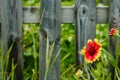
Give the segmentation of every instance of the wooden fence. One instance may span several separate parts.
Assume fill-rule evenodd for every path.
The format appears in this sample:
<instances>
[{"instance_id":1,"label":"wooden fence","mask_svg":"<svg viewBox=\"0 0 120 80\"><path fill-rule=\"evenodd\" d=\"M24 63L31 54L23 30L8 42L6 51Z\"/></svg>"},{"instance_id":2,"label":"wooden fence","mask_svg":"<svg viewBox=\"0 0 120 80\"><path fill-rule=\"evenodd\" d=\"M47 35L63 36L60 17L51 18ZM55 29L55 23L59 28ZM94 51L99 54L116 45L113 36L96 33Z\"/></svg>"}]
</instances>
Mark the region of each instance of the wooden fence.
<instances>
[{"instance_id":1,"label":"wooden fence","mask_svg":"<svg viewBox=\"0 0 120 80\"><path fill-rule=\"evenodd\" d=\"M41 21L40 36L40 47L39 66L40 73L39 76L39 80L44 80L44 77L46 69L45 57L46 55L46 40L48 35L49 41L50 46L51 44L51 43L55 42L55 46L51 60L52 61L58 51L59 51L60 47L60 24L63 23L71 23L75 24L76 46L75 51L76 49L76 61L75 59L76 65L82 64L84 60L82 56L78 54L78 51L85 45L87 40L89 39L93 39L95 38L96 30L96 24L99 23L108 23L109 25L109 29L113 27L117 27L120 26L119 21L120 23L120 0L111 0L110 3L110 7L100 6L96 6L96 0L76 0L75 5L76 6L62 6L61 8L61 0L41 0L41 7L22 7L22 0L1 0L1 16L0 20L1 24L1 36L2 42L1 40L2 48L2 55L4 58L6 54L11 45L14 43L12 49L10 53L9 62L7 69L8 74L9 73L11 72L12 58L14 59L14 64L18 64L15 70L15 80L23 80L23 70L22 43L22 24L25 23L40 23ZM58 57L56 61L48 75L47 80L59 80L60 74L60 58ZM109 38L109 44L110 52L113 53L115 52L117 43L118 43L117 39L115 39ZM40 11L40 16L39 13L39 9Z\"/></svg>"}]
</instances>

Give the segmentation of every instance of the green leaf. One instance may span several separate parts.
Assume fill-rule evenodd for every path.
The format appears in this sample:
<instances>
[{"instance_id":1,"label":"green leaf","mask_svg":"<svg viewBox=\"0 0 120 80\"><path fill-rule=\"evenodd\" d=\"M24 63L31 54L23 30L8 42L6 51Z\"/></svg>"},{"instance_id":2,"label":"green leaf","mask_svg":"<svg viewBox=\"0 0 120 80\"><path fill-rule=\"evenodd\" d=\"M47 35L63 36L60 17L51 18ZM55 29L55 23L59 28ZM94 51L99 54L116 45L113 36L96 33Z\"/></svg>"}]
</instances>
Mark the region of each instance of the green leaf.
<instances>
[{"instance_id":1,"label":"green leaf","mask_svg":"<svg viewBox=\"0 0 120 80\"><path fill-rule=\"evenodd\" d=\"M120 80L120 77L118 72L116 68L115 70L116 76L118 80Z\"/></svg>"},{"instance_id":2,"label":"green leaf","mask_svg":"<svg viewBox=\"0 0 120 80\"><path fill-rule=\"evenodd\" d=\"M113 67L117 67L117 64L115 58L107 51L103 48L102 47L103 54L104 52L107 56L107 57L111 63Z\"/></svg>"},{"instance_id":3,"label":"green leaf","mask_svg":"<svg viewBox=\"0 0 120 80\"><path fill-rule=\"evenodd\" d=\"M117 58L120 54L120 37L118 36L117 46L116 51ZM118 30L119 33L117 34L120 35L120 27Z\"/></svg>"},{"instance_id":4,"label":"green leaf","mask_svg":"<svg viewBox=\"0 0 120 80\"><path fill-rule=\"evenodd\" d=\"M106 78L106 80L111 80L111 74L109 74Z\"/></svg>"},{"instance_id":5,"label":"green leaf","mask_svg":"<svg viewBox=\"0 0 120 80\"><path fill-rule=\"evenodd\" d=\"M8 50L4 59L5 70L7 70L8 64L9 60L8 62L10 54L10 53L13 47L14 43L12 44L11 44L10 48Z\"/></svg>"}]
</instances>

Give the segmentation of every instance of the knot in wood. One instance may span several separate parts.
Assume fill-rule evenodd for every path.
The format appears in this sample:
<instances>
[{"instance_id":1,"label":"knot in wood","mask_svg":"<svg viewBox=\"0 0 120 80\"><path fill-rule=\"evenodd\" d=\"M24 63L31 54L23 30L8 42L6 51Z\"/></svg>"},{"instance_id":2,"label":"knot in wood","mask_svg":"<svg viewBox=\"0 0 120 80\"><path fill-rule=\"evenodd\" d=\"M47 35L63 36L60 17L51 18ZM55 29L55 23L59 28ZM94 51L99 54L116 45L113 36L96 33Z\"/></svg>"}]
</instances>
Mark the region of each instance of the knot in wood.
<instances>
[{"instance_id":1,"label":"knot in wood","mask_svg":"<svg viewBox=\"0 0 120 80\"><path fill-rule=\"evenodd\" d=\"M111 20L111 25L115 27L119 27L120 25L120 18L116 16L114 16Z\"/></svg>"},{"instance_id":2,"label":"knot in wood","mask_svg":"<svg viewBox=\"0 0 120 80\"><path fill-rule=\"evenodd\" d=\"M88 14L88 10L87 6L81 6L80 11L80 16L87 16Z\"/></svg>"},{"instance_id":3,"label":"knot in wood","mask_svg":"<svg viewBox=\"0 0 120 80\"><path fill-rule=\"evenodd\" d=\"M31 13L35 13L37 10L37 8L33 7L31 7L30 11Z\"/></svg>"},{"instance_id":4,"label":"knot in wood","mask_svg":"<svg viewBox=\"0 0 120 80\"><path fill-rule=\"evenodd\" d=\"M21 41L22 37L19 35L13 32L12 32L10 36L10 38L13 42L17 43L21 43Z\"/></svg>"}]
</instances>

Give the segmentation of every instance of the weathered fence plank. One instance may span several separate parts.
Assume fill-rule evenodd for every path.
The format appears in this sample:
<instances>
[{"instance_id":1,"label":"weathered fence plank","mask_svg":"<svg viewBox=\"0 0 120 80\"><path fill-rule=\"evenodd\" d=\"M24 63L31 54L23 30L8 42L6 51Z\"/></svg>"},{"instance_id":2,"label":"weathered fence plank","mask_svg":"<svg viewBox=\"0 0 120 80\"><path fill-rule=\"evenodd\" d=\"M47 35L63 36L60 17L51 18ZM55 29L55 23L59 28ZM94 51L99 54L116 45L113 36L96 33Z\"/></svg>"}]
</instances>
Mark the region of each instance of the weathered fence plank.
<instances>
[{"instance_id":1,"label":"weathered fence plank","mask_svg":"<svg viewBox=\"0 0 120 80\"><path fill-rule=\"evenodd\" d=\"M13 47L12 48L9 56L7 69L4 68L4 71L6 74L4 74L4 78L3 80L5 79L6 80L6 77L9 76L10 72L11 72L12 62L12 60L14 60L13 62L16 66L17 65L14 72L15 72L14 75L15 79L14 77L14 80L23 80L23 66L22 62L23 64L22 57L22 21L23 23L22 18L22 0L1 0L1 23L2 27L1 25L2 29L1 27L2 43L2 52L4 59L6 56L6 52L7 54L8 50L11 46L13 43ZM5 67L6 64L7 66L7 62L4 66Z\"/></svg>"},{"instance_id":2,"label":"weathered fence plank","mask_svg":"<svg viewBox=\"0 0 120 80\"><path fill-rule=\"evenodd\" d=\"M41 19L40 17L42 24L41 23L40 34L40 58L39 65L40 69L40 73L39 77L40 76L39 80L59 80L60 73L59 68L60 70L59 61L60 61L59 58L60 57L58 57L53 66L50 70L50 71L47 76L47 78L45 78L45 72L50 69L47 68L49 65L52 65L52 62L60 49L59 40L60 42L60 15L61 7L60 9L61 0L41 0L41 9L40 7L41 13ZM47 39L48 38L49 40L48 44L51 45L52 45L53 42L54 44L53 53L51 58L50 60L50 64L48 65L46 62L46 56L47 54L46 47L48 47L48 45L46 45ZM53 47L49 47L48 54L50 58L50 50ZM48 61L48 58L47 59Z\"/></svg>"},{"instance_id":3,"label":"weathered fence plank","mask_svg":"<svg viewBox=\"0 0 120 80\"><path fill-rule=\"evenodd\" d=\"M93 39L95 38L96 30L96 1L94 0L76 0L75 8L75 12L76 16L75 14L76 24L76 63L77 65L81 64L81 66L84 61L83 58L84 57L77 52L82 49L86 44L88 39ZM80 67L83 69L83 66Z\"/></svg>"},{"instance_id":4,"label":"weathered fence plank","mask_svg":"<svg viewBox=\"0 0 120 80\"><path fill-rule=\"evenodd\" d=\"M109 13L110 11L109 16L109 30L112 28L116 28L116 29L120 28L120 4L119 6L120 0L111 0L110 9ZM109 37L109 49L110 53L114 56L115 59L116 57L116 53L115 55L117 47L118 46L120 46L120 40L117 40L119 39L114 37L113 39L113 37ZM112 74L111 78L112 76L112 78L110 79L115 80L114 78L115 70L114 69L116 68L112 67L111 63L110 65L110 71ZM120 55L119 57L119 61L118 64L120 68Z\"/></svg>"},{"instance_id":5,"label":"weathered fence plank","mask_svg":"<svg viewBox=\"0 0 120 80\"><path fill-rule=\"evenodd\" d=\"M23 22L26 23L39 23L40 21L39 11L39 7L34 6L32 7L23 7ZM62 6L61 9L61 16L60 14L61 18L61 23L75 23L74 12L74 6ZM96 19L97 21L95 22L100 23L107 23L108 21L108 7L104 6L98 6L96 7L97 9L97 15L96 13L97 17Z\"/></svg>"},{"instance_id":6,"label":"weathered fence plank","mask_svg":"<svg viewBox=\"0 0 120 80\"><path fill-rule=\"evenodd\" d=\"M23 7L23 23L39 23L40 21L39 11L40 13L39 8L38 6L30 6L32 7L28 6L27 7ZM74 14L74 6L62 6L61 9L61 23L75 23ZM107 23L108 21L108 13L109 15L108 10L109 7L105 6L97 6L96 8L97 10L97 14L96 12L97 18L96 19L97 21L95 22L100 23ZM1 18L0 21L1 23Z\"/></svg>"},{"instance_id":7,"label":"weathered fence plank","mask_svg":"<svg viewBox=\"0 0 120 80\"><path fill-rule=\"evenodd\" d=\"M74 17L74 6L62 6L61 9L61 23L74 23L75 22Z\"/></svg>"},{"instance_id":8,"label":"weathered fence plank","mask_svg":"<svg viewBox=\"0 0 120 80\"><path fill-rule=\"evenodd\" d=\"M102 24L103 23L108 23L109 15L108 16L109 12L108 14L109 7L105 6L97 6L96 13L96 23L100 24L98 23Z\"/></svg>"},{"instance_id":9,"label":"weathered fence plank","mask_svg":"<svg viewBox=\"0 0 120 80\"><path fill-rule=\"evenodd\" d=\"M1 55L2 57L1 50L2 52L1 47L1 22L0 25L0 61L1 59L0 64L0 77L1 75L0 80L4 79L3 78L2 73L2 59ZM1 0L0 1L0 13L1 11ZM1 21L1 17L0 15L0 19ZM0 14L1 16L1 12Z\"/></svg>"}]
</instances>

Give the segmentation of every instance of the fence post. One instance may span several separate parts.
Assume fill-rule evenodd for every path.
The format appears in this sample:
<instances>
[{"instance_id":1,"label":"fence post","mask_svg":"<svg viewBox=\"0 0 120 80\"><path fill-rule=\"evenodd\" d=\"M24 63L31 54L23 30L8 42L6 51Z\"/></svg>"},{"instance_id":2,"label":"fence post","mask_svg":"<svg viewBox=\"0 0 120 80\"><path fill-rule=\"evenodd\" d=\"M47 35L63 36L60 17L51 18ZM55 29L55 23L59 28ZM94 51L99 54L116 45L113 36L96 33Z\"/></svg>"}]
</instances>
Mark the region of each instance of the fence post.
<instances>
[{"instance_id":1,"label":"fence post","mask_svg":"<svg viewBox=\"0 0 120 80\"><path fill-rule=\"evenodd\" d=\"M1 59L2 55L1 50L2 52L1 47L1 22L0 24L0 60L1 58L0 65L0 77L1 75L0 80L4 79L3 78L2 73L2 57ZM0 16L1 14L1 0L0 1ZM1 15L0 17L0 22L1 20Z\"/></svg>"},{"instance_id":2,"label":"fence post","mask_svg":"<svg viewBox=\"0 0 120 80\"><path fill-rule=\"evenodd\" d=\"M13 46L10 52L9 58L7 59L8 61L8 65L6 69L5 66L6 64L7 66L7 62L5 65L4 63L4 79L6 80L6 79L9 75L11 71L12 63L13 62L16 66L14 73L14 80L23 80L23 66L22 62L23 64L22 57L22 0L1 0L1 28L2 44L2 50L3 60L4 62L4 58L5 58L9 48L10 48L13 43Z\"/></svg>"},{"instance_id":3,"label":"fence post","mask_svg":"<svg viewBox=\"0 0 120 80\"><path fill-rule=\"evenodd\" d=\"M46 45L47 39L48 37L49 41L48 43L50 43L48 44L51 46L52 43L54 43L54 47L52 57L50 60L50 66L53 60L54 62L54 59L56 55L60 49L60 43L59 45L60 37L60 20L61 8L60 3L61 5L61 0L41 0L41 6L40 10L41 14L41 20L40 24L41 22L40 33L40 60L39 58L40 62L39 60L40 73L39 78L40 76L39 80L55 80L59 80L60 76L60 70L59 72L60 64L59 66L60 62L59 56L48 74L46 79L45 78L45 73L47 70L47 68L46 68L48 64L47 65L46 61L47 63L46 58L47 51L46 53L46 48L48 45ZM48 53L49 57L50 55L50 49L49 50ZM51 48L50 46L49 48L50 48ZM48 58L47 59L48 61Z\"/></svg>"},{"instance_id":4,"label":"fence post","mask_svg":"<svg viewBox=\"0 0 120 80\"><path fill-rule=\"evenodd\" d=\"M119 6L120 0L110 0L110 9L109 13L110 11L109 16L109 31L111 28L115 28L118 29L120 26L120 4ZM116 54L115 54L118 47L119 46L120 48L120 40L119 39L114 37L114 38L109 36L109 49L110 53L115 57L113 58L116 58ZM109 70L112 74L111 77L112 80L114 80L115 69L114 71L115 68L113 67L112 66L110 63ZM120 68L120 55L119 57L119 58L118 62L119 60L118 64Z\"/></svg>"},{"instance_id":5,"label":"fence post","mask_svg":"<svg viewBox=\"0 0 120 80\"><path fill-rule=\"evenodd\" d=\"M75 18L76 22L75 20L76 30L75 28L76 34L76 62L75 60L77 67L79 64L82 70L83 68L82 64L84 61L83 56L77 52L79 51L85 46L88 39L93 39L95 38L96 30L96 0L76 0L75 5Z\"/></svg>"}]
</instances>

